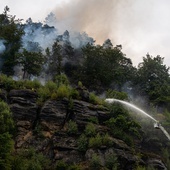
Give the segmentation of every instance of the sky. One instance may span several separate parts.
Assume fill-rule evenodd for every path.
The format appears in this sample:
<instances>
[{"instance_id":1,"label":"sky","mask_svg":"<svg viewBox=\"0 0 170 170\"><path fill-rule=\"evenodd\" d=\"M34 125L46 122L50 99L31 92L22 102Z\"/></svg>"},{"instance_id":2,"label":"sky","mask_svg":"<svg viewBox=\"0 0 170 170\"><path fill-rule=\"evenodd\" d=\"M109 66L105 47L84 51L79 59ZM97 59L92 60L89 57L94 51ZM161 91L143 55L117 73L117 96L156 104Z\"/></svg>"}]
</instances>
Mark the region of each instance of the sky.
<instances>
[{"instance_id":1,"label":"sky","mask_svg":"<svg viewBox=\"0 0 170 170\"><path fill-rule=\"evenodd\" d=\"M112 42L114 46L121 44L123 48L122 50L126 55L126 57L131 58L132 62L136 66L141 62L143 57L148 53L154 57L158 55L164 58L164 64L170 66L170 0L31 0L27 1L21 0L0 0L0 11L4 12L3 11L4 7L8 5L10 9L10 13L18 18L26 20L30 17L35 21L39 21L43 22L46 16L52 11L56 16L57 22L53 24L56 26L59 31L64 32L66 29L70 31L74 31L85 32L96 40L96 44L102 44L105 40L109 38Z\"/></svg>"}]
</instances>

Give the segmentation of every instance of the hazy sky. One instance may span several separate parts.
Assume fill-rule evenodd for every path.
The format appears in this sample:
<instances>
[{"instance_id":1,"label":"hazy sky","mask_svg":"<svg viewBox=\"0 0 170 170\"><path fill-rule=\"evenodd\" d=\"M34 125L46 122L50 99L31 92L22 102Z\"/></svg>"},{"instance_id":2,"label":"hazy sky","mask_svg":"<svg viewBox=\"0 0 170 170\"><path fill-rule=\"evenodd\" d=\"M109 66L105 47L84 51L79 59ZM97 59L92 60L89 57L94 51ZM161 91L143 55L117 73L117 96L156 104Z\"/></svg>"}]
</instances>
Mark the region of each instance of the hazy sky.
<instances>
[{"instance_id":1,"label":"hazy sky","mask_svg":"<svg viewBox=\"0 0 170 170\"><path fill-rule=\"evenodd\" d=\"M10 7L11 14L15 14L19 18L26 19L30 17L35 21L44 21L44 19L51 11L56 14L57 20L56 27L63 33L65 29L72 30L76 30L81 32L85 31L86 32L95 39L97 43L102 43L105 39L110 38L114 45L122 44L123 50L127 57L132 59L134 65L137 65L148 52L153 56L160 55L165 58L165 65L170 66L170 0L31 0L27 1L21 0L0 0L0 10L3 11L4 6L7 5Z\"/></svg>"}]
</instances>

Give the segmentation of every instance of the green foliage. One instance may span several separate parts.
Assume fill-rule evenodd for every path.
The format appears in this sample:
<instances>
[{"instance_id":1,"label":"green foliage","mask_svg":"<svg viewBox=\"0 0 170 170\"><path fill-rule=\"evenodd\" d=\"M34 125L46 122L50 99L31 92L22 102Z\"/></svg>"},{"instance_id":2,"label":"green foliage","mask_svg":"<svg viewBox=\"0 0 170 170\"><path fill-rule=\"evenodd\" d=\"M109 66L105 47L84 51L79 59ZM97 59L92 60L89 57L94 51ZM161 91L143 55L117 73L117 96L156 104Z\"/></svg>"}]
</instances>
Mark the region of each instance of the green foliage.
<instances>
[{"instance_id":1,"label":"green foliage","mask_svg":"<svg viewBox=\"0 0 170 170\"><path fill-rule=\"evenodd\" d=\"M88 44L82 49L84 60L84 61L82 65L82 78L81 76L82 81L85 86L94 90L101 90L101 86L103 88L107 88L112 84L113 84L119 88L126 82L131 78L133 69L131 60L125 57L125 56L122 52L120 46L117 46L113 48L106 48L103 46L98 45L98 46Z\"/></svg>"},{"instance_id":2,"label":"green foliage","mask_svg":"<svg viewBox=\"0 0 170 170\"><path fill-rule=\"evenodd\" d=\"M70 165L66 163L62 160L59 160L56 164L55 170L81 170L79 166L77 165Z\"/></svg>"},{"instance_id":3,"label":"green foliage","mask_svg":"<svg viewBox=\"0 0 170 170\"><path fill-rule=\"evenodd\" d=\"M14 123L12 118L12 114L8 105L6 105L8 104L4 102L0 102L0 133L2 134L8 132L12 132L12 131L14 128Z\"/></svg>"},{"instance_id":4,"label":"green foliage","mask_svg":"<svg viewBox=\"0 0 170 170\"><path fill-rule=\"evenodd\" d=\"M33 81L29 80L23 80L17 81L17 85L19 89L26 89L24 88L28 89L35 90L39 89L42 85L41 84L38 80L34 79Z\"/></svg>"},{"instance_id":5,"label":"green foliage","mask_svg":"<svg viewBox=\"0 0 170 170\"><path fill-rule=\"evenodd\" d=\"M66 163L62 160L61 160L57 162L55 170L67 170L67 166L68 167Z\"/></svg>"},{"instance_id":6,"label":"green foliage","mask_svg":"<svg viewBox=\"0 0 170 170\"><path fill-rule=\"evenodd\" d=\"M75 122L71 120L68 122L67 128L67 132L70 134L77 134L78 130L78 128L76 122Z\"/></svg>"},{"instance_id":7,"label":"green foliage","mask_svg":"<svg viewBox=\"0 0 170 170\"><path fill-rule=\"evenodd\" d=\"M78 91L76 89L72 88L70 90L70 97L74 99L80 99L80 95Z\"/></svg>"},{"instance_id":8,"label":"green foliage","mask_svg":"<svg viewBox=\"0 0 170 170\"><path fill-rule=\"evenodd\" d=\"M84 152L87 150L88 146L88 137L87 139L86 135L83 134L79 137L78 142L78 150Z\"/></svg>"},{"instance_id":9,"label":"green foliage","mask_svg":"<svg viewBox=\"0 0 170 170\"><path fill-rule=\"evenodd\" d=\"M26 74L31 75L37 76L39 75L42 68L42 64L44 63L44 57L41 52L30 52L25 49L23 49L23 52L17 54L17 63L23 67L23 79L26 78Z\"/></svg>"},{"instance_id":10,"label":"green foliage","mask_svg":"<svg viewBox=\"0 0 170 170\"><path fill-rule=\"evenodd\" d=\"M48 81L45 85L41 87L37 90L39 98L38 99L38 103L41 104L45 101L49 99L53 99L53 100L57 99L61 99L65 97L68 98L75 98L79 96L78 92L69 86L70 85L62 84L62 83L58 86L55 82L51 81Z\"/></svg>"},{"instance_id":11,"label":"green foliage","mask_svg":"<svg viewBox=\"0 0 170 170\"><path fill-rule=\"evenodd\" d=\"M51 93L57 91L58 88L55 82L51 81L49 81L45 84L45 88L49 89L49 90Z\"/></svg>"},{"instance_id":12,"label":"green foliage","mask_svg":"<svg viewBox=\"0 0 170 170\"><path fill-rule=\"evenodd\" d=\"M94 169L99 169L101 165L101 161L99 156L95 153L92 155L92 157L90 161L90 167Z\"/></svg>"},{"instance_id":13,"label":"green foliage","mask_svg":"<svg viewBox=\"0 0 170 170\"><path fill-rule=\"evenodd\" d=\"M127 93L123 92L121 92L109 89L106 93L106 98L115 98L121 100L127 100L128 98L128 97Z\"/></svg>"},{"instance_id":14,"label":"green foliage","mask_svg":"<svg viewBox=\"0 0 170 170\"><path fill-rule=\"evenodd\" d=\"M29 149L20 151L15 157L13 162L12 169L15 170L38 170L49 169L50 162L49 159L48 159L40 153L38 153L34 150L36 149L31 148Z\"/></svg>"},{"instance_id":15,"label":"green foliage","mask_svg":"<svg viewBox=\"0 0 170 170\"><path fill-rule=\"evenodd\" d=\"M170 153L168 148L163 148L162 151L163 159L166 165L167 169L170 169Z\"/></svg>"},{"instance_id":16,"label":"green foliage","mask_svg":"<svg viewBox=\"0 0 170 170\"><path fill-rule=\"evenodd\" d=\"M103 136L102 137L102 145L104 145L108 147L112 146L113 143L108 133L107 133Z\"/></svg>"},{"instance_id":17,"label":"green foliage","mask_svg":"<svg viewBox=\"0 0 170 170\"><path fill-rule=\"evenodd\" d=\"M89 138L89 147L92 148L98 148L102 146L103 145L104 146L111 147L113 144L112 140L111 139L111 138L107 132L105 135L100 135L99 132L96 136Z\"/></svg>"},{"instance_id":18,"label":"green foliage","mask_svg":"<svg viewBox=\"0 0 170 170\"><path fill-rule=\"evenodd\" d=\"M133 136L134 139L134 136L139 137L140 137L140 135L139 131L140 127L137 123L130 119L127 119L129 118L122 115L118 115L117 118L110 118L109 120L105 122L106 124L111 130L113 136L123 140L128 144L131 146L133 144L133 140L131 136Z\"/></svg>"},{"instance_id":19,"label":"green foliage","mask_svg":"<svg viewBox=\"0 0 170 170\"><path fill-rule=\"evenodd\" d=\"M62 63L61 65L63 57L62 54L62 47L59 43L58 41L59 40L55 41L52 47L52 53L51 51L49 66L48 71L49 73L53 78L55 81L55 76L57 75L61 75L62 67Z\"/></svg>"},{"instance_id":20,"label":"green foliage","mask_svg":"<svg viewBox=\"0 0 170 170\"><path fill-rule=\"evenodd\" d=\"M117 155L113 152L114 153L107 154L105 160L105 164L107 165L105 165L108 169L117 170L118 166L118 164Z\"/></svg>"},{"instance_id":21,"label":"green foliage","mask_svg":"<svg viewBox=\"0 0 170 170\"><path fill-rule=\"evenodd\" d=\"M21 42L22 36L24 33L23 29L21 25L21 20L17 19L15 19L15 16L9 15L9 9L7 5L4 9L4 11L1 15L0 13L0 39L3 40L4 40L4 44L6 48L6 49L1 56L2 60L3 58L2 72L8 75L13 75L14 71L13 69L16 64L15 52L16 53L17 53L21 46Z\"/></svg>"},{"instance_id":22,"label":"green foliage","mask_svg":"<svg viewBox=\"0 0 170 170\"><path fill-rule=\"evenodd\" d=\"M88 121L95 124L99 124L98 118L96 116L92 116L88 118Z\"/></svg>"},{"instance_id":23,"label":"green foliage","mask_svg":"<svg viewBox=\"0 0 170 170\"><path fill-rule=\"evenodd\" d=\"M55 83L52 81L48 81L43 88L46 92L46 94L43 94L43 91L42 94L42 98L45 98L41 101L44 101L50 98L54 100L55 99L57 99L58 95L57 97L57 92L58 88L56 84L57 83ZM41 90L39 94L40 96L41 99Z\"/></svg>"},{"instance_id":24,"label":"green foliage","mask_svg":"<svg viewBox=\"0 0 170 170\"><path fill-rule=\"evenodd\" d=\"M0 83L2 87L3 88L8 91L11 91L9 90L17 88L17 84L16 83L12 78L7 76L3 74L0 74Z\"/></svg>"},{"instance_id":25,"label":"green foliage","mask_svg":"<svg viewBox=\"0 0 170 170\"><path fill-rule=\"evenodd\" d=\"M167 104L168 106L170 99L169 101L170 92L169 81L170 83L169 72L169 68L166 67L163 63L164 58L160 57L159 55L155 57L150 56L152 55L147 54L146 57L143 57L143 62L139 64L137 74L134 80L133 85L135 85L136 91L137 91L141 92L139 93L145 95L147 94L149 96L149 100L155 105L159 105L159 106Z\"/></svg>"},{"instance_id":26,"label":"green foliage","mask_svg":"<svg viewBox=\"0 0 170 170\"><path fill-rule=\"evenodd\" d=\"M98 133L95 137L91 137L89 140L89 147L92 148L100 148L98 147L102 146L102 136Z\"/></svg>"},{"instance_id":27,"label":"green foliage","mask_svg":"<svg viewBox=\"0 0 170 170\"><path fill-rule=\"evenodd\" d=\"M14 123L12 118L12 114L9 107L6 102L1 101L0 104L0 169L5 170L10 170L11 168L12 156L11 154L13 150L14 144L13 140L12 139L12 135L9 133L12 133L14 129Z\"/></svg>"},{"instance_id":28,"label":"green foliage","mask_svg":"<svg viewBox=\"0 0 170 170\"><path fill-rule=\"evenodd\" d=\"M66 75L64 74L59 75L55 76L54 81L57 85L58 87L63 84L67 86L69 85L69 81Z\"/></svg>"},{"instance_id":29,"label":"green foliage","mask_svg":"<svg viewBox=\"0 0 170 170\"><path fill-rule=\"evenodd\" d=\"M78 87L83 87L83 85L81 81L78 81Z\"/></svg>"},{"instance_id":30,"label":"green foliage","mask_svg":"<svg viewBox=\"0 0 170 170\"><path fill-rule=\"evenodd\" d=\"M64 85L60 85L57 91L57 97L60 98L65 98L63 97L69 98L70 94L70 87L63 84Z\"/></svg>"},{"instance_id":31,"label":"green foliage","mask_svg":"<svg viewBox=\"0 0 170 170\"><path fill-rule=\"evenodd\" d=\"M7 90L8 91L12 90L13 89L27 89L36 90L40 88L41 87L42 87L41 83L37 80L36 79L32 81L30 80L22 80L16 81L11 78L13 77L7 77L6 75L2 74L0 74L0 83L3 89Z\"/></svg>"},{"instance_id":32,"label":"green foliage","mask_svg":"<svg viewBox=\"0 0 170 170\"><path fill-rule=\"evenodd\" d=\"M96 128L94 124L92 123L88 123L85 128L85 132L84 130L86 136L90 136L89 137L97 135L96 134Z\"/></svg>"},{"instance_id":33,"label":"green foliage","mask_svg":"<svg viewBox=\"0 0 170 170\"><path fill-rule=\"evenodd\" d=\"M37 103L41 105L43 102L50 98L51 94L50 90L49 89L45 87L42 87L37 90L38 94L38 99Z\"/></svg>"},{"instance_id":34,"label":"green foliage","mask_svg":"<svg viewBox=\"0 0 170 170\"><path fill-rule=\"evenodd\" d=\"M0 169L3 170L10 170L11 168L12 160L13 158L11 153L12 153L14 147L14 143L12 139L12 136L7 132L3 132L5 133L1 133L0 136Z\"/></svg>"},{"instance_id":35,"label":"green foliage","mask_svg":"<svg viewBox=\"0 0 170 170\"><path fill-rule=\"evenodd\" d=\"M89 101L94 104L98 104L101 105L105 102L93 93L90 93L89 97Z\"/></svg>"}]
</instances>

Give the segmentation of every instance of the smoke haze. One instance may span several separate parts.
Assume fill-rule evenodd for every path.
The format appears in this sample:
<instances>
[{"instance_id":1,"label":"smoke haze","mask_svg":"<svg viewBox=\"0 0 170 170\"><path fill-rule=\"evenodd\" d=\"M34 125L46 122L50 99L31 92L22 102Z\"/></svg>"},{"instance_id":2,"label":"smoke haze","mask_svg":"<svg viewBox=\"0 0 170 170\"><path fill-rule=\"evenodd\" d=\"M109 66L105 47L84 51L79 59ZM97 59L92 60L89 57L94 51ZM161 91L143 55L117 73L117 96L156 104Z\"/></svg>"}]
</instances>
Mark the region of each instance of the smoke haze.
<instances>
[{"instance_id":1,"label":"smoke haze","mask_svg":"<svg viewBox=\"0 0 170 170\"><path fill-rule=\"evenodd\" d=\"M60 31L65 29L72 30L85 31L97 41L97 43L103 43L107 38L111 38L113 45L122 44L123 46L123 51L128 57L132 59L133 63L137 65L148 52L153 56L160 55L165 58L165 60L170 66L170 62L167 57L170 54L168 50L169 46L170 39L170 35L169 31L170 23L168 19L170 16L170 11L168 10L170 6L170 2L168 0L164 0L160 2L159 0L125 0L90 0L86 1L80 0L71 0L68 2L62 4L62 7L57 7L54 11L56 15L57 19L57 25Z\"/></svg>"},{"instance_id":2,"label":"smoke haze","mask_svg":"<svg viewBox=\"0 0 170 170\"><path fill-rule=\"evenodd\" d=\"M0 40L0 54L4 52L6 48L5 49L4 41L2 40Z\"/></svg>"},{"instance_id":3,"label":"smoke haze","mask_svg":"<svg viewBox=\"0 0 170 170\"><path fill-rule=\"evenodd\" d=\"M152 56L161 55L161 57L165 57L165 64L170 67L170 53L169 49L170 39L170 9L170 1L168 0L97 0L51 0L50 2L47 0L37 0L36 2L32 0L27 1L19 0L6 0L1 2L0 7L2 12L5 5L9 5L11 13L12 14L17 16L17 18L26 19L30 17L35 21L44 21L45 17L51 12L55 13L57 21L54 24L58 31L62 34L66 30L71 31L85 32L96 40L96 44L101 44L108 38L110 38L114 46L121 44L123 47L123 51L127 56L127 57L132 59L134 65L136 65L142 61L142 57L146 55L149 52Z\"/></svg>"}]
</instances>

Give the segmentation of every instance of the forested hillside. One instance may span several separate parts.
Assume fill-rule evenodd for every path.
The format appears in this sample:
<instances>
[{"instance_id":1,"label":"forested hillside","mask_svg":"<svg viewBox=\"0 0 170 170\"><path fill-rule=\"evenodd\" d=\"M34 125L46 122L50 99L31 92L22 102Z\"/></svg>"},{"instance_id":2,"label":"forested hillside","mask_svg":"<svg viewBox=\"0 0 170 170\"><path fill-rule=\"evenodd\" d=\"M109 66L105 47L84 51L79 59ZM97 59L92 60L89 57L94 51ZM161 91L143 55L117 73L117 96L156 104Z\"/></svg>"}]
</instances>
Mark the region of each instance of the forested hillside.
<instances>
[{"instance_id":1,"label":"forested hillside","mask_svg":"<svg viewBox=\"0 0 170 170\"><path fill-rule=\"evenodd\" d=\"M55 26L51 26L51 21L55 22L55 16L51 13L47 16L44 23L38 22L33 22L30 17L25 23L10 14L9 8L6 6L0 15L0 117L0 169L28 170L33 169L39 170L44 169L76 169L124 169L131 170L170 169L170 142L160 130L154 129L152 121L129 109L123 107L123 105L115 103L109 104L105 102L105 98L113 98L127 101L133 103L144 110L160 122L165 129L170 133L170 82L169 67L164 64L164 58L159 55L144 54L143 60L136 68L130 59L122 51L122 45L112 44L111 40L107 39L102 45L95 44L95 40L85 33L71 32L67 30L63 30L63 34L60 34Z\"/></svg>"}]
</instances>

